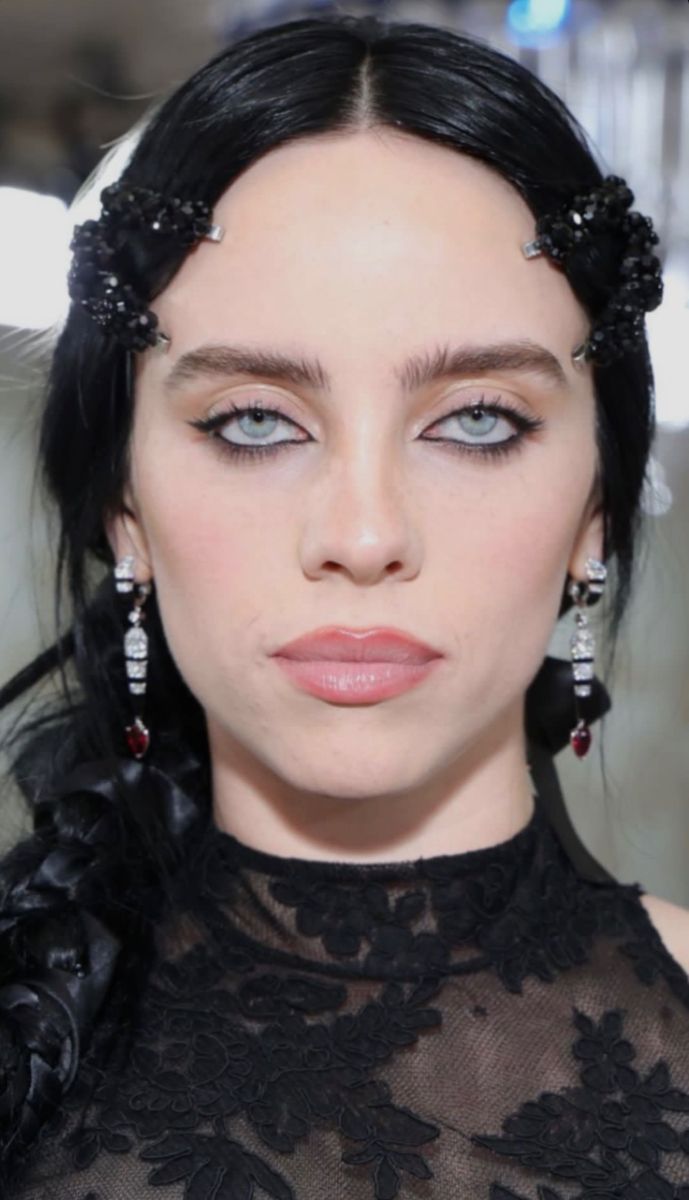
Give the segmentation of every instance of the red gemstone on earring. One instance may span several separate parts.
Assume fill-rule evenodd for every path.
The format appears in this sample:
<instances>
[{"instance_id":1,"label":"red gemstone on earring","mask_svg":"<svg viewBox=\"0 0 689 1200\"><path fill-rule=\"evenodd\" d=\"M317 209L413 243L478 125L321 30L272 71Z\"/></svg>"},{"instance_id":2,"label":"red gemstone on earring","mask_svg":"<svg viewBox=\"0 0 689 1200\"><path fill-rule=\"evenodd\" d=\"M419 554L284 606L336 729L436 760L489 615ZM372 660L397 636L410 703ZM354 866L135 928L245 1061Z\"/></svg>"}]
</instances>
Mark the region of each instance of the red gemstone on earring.
<instances>
[{"instance_id":1,"label":"red gemstone on earring","mask_svg":"<svg viewBox=\"0 0 689 1200\"><path fill-rule=\"evenodd\" d=\"M570 741L574 751L578 757L584 757L587 753L591 744L591 734L590 730L586 724L582 722L577 727L570 732Z\"/></svg>"},{"instance_id":2,"label":"red gemstone on earring","mask_svg":"<svg viewBox=\"0 0 689 1200\"><path fill-rule=\"evenodd\" d=\"M137 759L143 758L150 744L150 732L138 716L132 725L126 727L125 731L127 743L131 754Z\"/></svg>"}]
</instances>

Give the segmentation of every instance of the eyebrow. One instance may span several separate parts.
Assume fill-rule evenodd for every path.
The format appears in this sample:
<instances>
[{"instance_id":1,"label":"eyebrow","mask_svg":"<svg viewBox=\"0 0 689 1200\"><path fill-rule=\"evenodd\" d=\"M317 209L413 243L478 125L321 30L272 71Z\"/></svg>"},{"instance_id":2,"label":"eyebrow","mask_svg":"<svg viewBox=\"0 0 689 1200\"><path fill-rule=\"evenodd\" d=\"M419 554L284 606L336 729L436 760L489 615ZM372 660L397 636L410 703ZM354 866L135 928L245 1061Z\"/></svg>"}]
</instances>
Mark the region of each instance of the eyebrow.
<instances>
[{"instance_id":1,"label":"eyebrow","mask_svg":"<svg viewBox=\"0 0 689 1200\"><path fill-rule=\"evenodd\" d=\"M431 382L457 376L482 374L494 371L514 371L538 374L552 385L561 388L569 387L567 376L558 358L546 348L528 339L482 345L468 344L457 347L441 346L431 353L410 356L394 375L407 394ZM299 355L293 356L276 350L220 344L206 344L184 353L174 364L163 382L164 391L171 393L198 378L224 377L241 374L281 381L325 391L331 390L331 379L320 361Z\"/></svg>"}]
</instances>

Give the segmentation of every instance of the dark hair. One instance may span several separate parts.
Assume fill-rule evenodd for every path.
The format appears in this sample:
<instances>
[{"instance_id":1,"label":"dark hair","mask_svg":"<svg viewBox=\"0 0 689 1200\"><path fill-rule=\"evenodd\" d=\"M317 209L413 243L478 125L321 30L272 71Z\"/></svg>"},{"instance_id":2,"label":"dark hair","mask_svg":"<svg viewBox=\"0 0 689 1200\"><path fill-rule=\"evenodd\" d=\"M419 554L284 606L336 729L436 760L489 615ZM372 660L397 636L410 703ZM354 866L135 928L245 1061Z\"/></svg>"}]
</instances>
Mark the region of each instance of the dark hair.
<instances>
[{"instance_id":1,"label":"dark hair","mask_svg":"<svg viewBox=\"0 0 689 1200\"><path fill-rule=\"evenodd\" d=\"M127 474L133 393L130 354L107 336L74 304L52 356L40 440L40 461L60 516L56 627L67 632L0 694L0 705L57 666L65 699L56 711L25 722L13 770L33 815L34 832L7 854L0 871L0 1041L4 1049L0 1071L1 1181L10 1181L77 1070L74 1021L86 1046L104 996L119 995L123 1026L138 1000L157 919L179 873L189 863L211 821L207 742L202 710L182 680L168 649L153 594L148 604L151 661L147 703L156 735L144 764L127 759L121 731L130 718L121 651L123 612L103 564L113 566L103 516L117 509ZM529 71L480 40L440 27L331 14L267 27L222 50L153 111L124 174L131 183L214 203L231 182L265 151L301 137L374 125L396 127L482 160L512 184L536 217L603 180L583 132L563 103ZM641 513L640 499L653 431L653 383L646 341L606 368L594 368L599 460L605 524L604 558L613 570L609 633L613 647L628 598ZM130 266L150 298L160 292L182 262L186 249L155 250L132 237ZM572 287L591 315L605 296L614 244L608 234L587 255ZM58 598L65 587L70 601L65 623ZM561 616L573 603L563 590Z\"/></svg>"}]
</instances>

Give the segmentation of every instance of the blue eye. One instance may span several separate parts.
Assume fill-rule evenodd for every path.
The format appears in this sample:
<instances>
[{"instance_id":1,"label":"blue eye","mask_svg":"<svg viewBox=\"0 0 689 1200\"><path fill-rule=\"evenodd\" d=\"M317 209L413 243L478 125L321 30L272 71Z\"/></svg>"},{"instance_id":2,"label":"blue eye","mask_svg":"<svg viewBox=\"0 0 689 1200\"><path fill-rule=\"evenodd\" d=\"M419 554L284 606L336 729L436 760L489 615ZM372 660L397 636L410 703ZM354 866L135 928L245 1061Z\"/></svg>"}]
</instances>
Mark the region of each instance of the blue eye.
<instances>
[{"instance_id":1,"label":"blue eye","mask_svg":"<svg viewBox=\"0 0 689 1200\"><path fill-rule=\"evenodd\" d=\"M308 437L298 439L286 438L268 443L258 442L257 438L265 438L271 436L278 422L297 428L294 422L276 409L265 408L260 405L241 406L234 404L228 411L216 414L209 418L188 422L194 427L208 434L222 453L226 453L235 458L257 458L263 455L275 453L284 446L312 440ZM231 426L235 426L240 436L246 438L246 441L235 441L225 436L223 431Z\"/></svg>"},{"instance_id":2,"label":"blue eye","mask_svg":"<svg viewBox=\"0 0 689 1200\"><path fill-rule=\"evenodd\" d=\"M454 419L462 432L478 438L478 443L459 442L463 445L473 445L478 447L507 445L512 441L513 437L491 439L490 436L505 418L502 414L507 411L494 405L489 407L479 404L457 410L436 422L436 425L446 425ZM518 414L512 413L509 423L514 427ZM428 438L432 441L456 441L456 439L444 438Z\"/></svg>"},{"instance_id":3,"label":"blue eye","mask_svg":"<svg viewBox=\"0 0 689 1200\"><path fill-rule=\"evenodd\" d=\"M509 405L493 403L486 405L482 396L480 400L449 413L435 422L432 428L456 420L461 431L476 437L476 442L450 437L425 437L421 440L445 444L463 454L485 457L510 454L521 446L527 433L543 428L544 421L538 418L527 417ZM313 441L312 437L284 438L270 442L256 440L270 437L279 424L297 429L301 427L278 410L257 405L241 406L233 405L228 411L204 419L188 422L194 427L208 434L220 452L234 459L253 459L281 452L283 448ZM488 440L502 418L518 431L500 440ZM229 439L224 433L232 425L242 440Z\"/></svg>"}]
</instances>

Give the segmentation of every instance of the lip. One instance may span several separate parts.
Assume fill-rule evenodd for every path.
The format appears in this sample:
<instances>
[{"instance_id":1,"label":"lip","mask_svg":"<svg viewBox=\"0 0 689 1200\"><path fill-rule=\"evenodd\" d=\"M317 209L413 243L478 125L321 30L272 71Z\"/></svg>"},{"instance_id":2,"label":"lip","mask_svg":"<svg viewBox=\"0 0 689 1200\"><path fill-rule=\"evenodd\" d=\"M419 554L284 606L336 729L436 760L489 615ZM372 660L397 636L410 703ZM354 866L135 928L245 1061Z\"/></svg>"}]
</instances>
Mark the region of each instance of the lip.
<instances>
[{"instance_id":1,"label":"lip","mask_svg":"<svg viewBox=\"0 0 689 1200\"><path fill-rule=\"evenodd\" d=\"M443 656L441 652L404 631L389 627L378 627L360 630L347 627L329 626L314 630L284 645L274 652L274 656L300 662L385 663L412 666L424 665Z\"/></svg>"},{"instance_id":2,"label":"lip","mask_svg":"<svg viewBox=\"0 0 689 1200\"><path fill-rule=\"evenodd\" d=\"M396 663L388 661L366 662L323 660L297 660L276 655L275 661L295 686L321 699L339 704L351 705L376 703L400 694L420 684L435 670L441 658L436 658L420 663Z\"/></svg>"}]
</instances>

